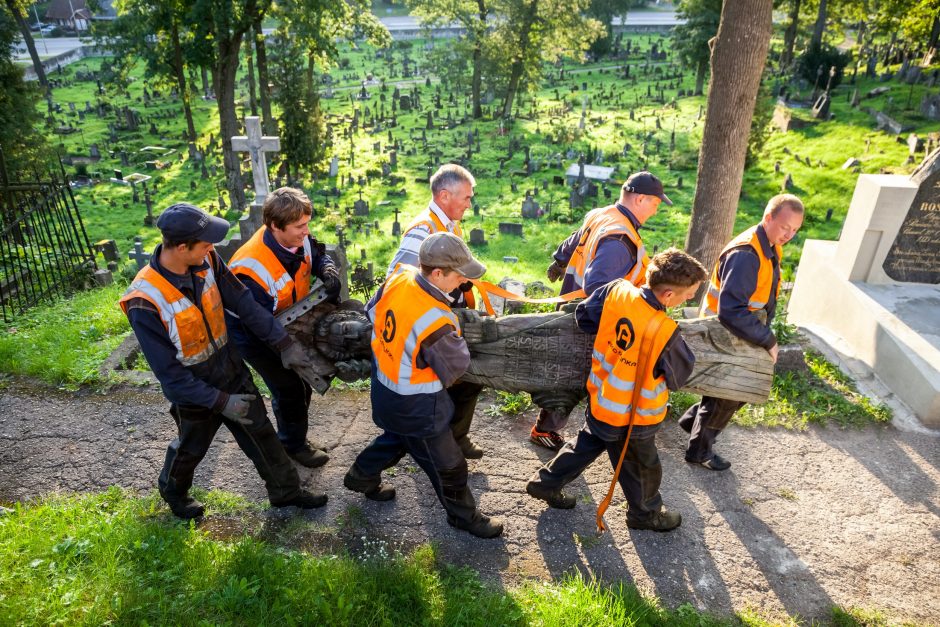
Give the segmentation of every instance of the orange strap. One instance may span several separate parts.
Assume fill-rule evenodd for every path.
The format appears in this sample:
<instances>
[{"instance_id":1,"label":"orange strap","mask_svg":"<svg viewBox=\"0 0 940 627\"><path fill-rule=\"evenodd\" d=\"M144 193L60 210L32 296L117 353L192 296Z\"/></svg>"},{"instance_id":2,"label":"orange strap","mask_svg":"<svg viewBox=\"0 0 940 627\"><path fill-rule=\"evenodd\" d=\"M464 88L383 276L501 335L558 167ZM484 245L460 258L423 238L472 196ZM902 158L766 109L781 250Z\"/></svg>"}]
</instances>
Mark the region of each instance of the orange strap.
<instances>
[{"instance_id":1,"label":"orange strap","mask_svg":"<svg viewBox=\"0 0 940 627\"><path fill-rule=\"evenodd\" d=\"M581 298L586 298L586 293L581 289L557 297L543 298L538 299L525 297L509 291L487 281L477 279L473 279L472 282L479 292L482 298L485 309L489 315L496 315L488 296L492 295L504 298L510 300L533 304L556 304L568 302Z\"/></svg>"},{"instance_id":2,"label":"orange strap","mask_svg":"<svg viewBox=\"0 0 940 627\"><path fill-rule=\"evenodd\" d=\"M619 476L632 433L642 386L637 382L634 387L627 435L607 493L603 501L599 504L596 516L596 524L600 532L606 531L606 527L603 521L603 516L610 504ZM646 370L654 344L653 340L657 335L666 318L665 314L646 327L641 344L641 349L636 371L638 379ZM646 351L642 350L645 346Z\"/></svg>"}]
</instances>

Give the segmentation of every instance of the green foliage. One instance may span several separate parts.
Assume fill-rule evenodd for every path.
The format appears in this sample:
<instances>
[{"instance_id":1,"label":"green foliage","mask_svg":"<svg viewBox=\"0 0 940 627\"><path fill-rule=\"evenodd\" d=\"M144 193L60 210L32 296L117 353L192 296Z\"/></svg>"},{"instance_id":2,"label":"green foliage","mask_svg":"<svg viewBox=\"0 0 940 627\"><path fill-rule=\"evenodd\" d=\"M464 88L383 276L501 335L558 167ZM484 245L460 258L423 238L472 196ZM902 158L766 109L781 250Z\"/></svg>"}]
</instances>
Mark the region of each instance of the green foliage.
<instances>
[{"instance_id":1,"label":"green foliage","mask_svg":"<svg viewBox=\"0 0 940 627\"><path fill-rule=\"evenodd\" d=\"M0 323L0 371L11 374L31 376L49 383L70 385L99 381L98 366L121 342L129 330L129 323L116 303L125 289L124 285L116 284L108 287L79 293L67 298L58 299L52 305L35 307L7 324Z\"/></svg>"},{"instance_id":2,"label":"green foliage","mask_svg":"<svg viewBox=\"0 0 940 627\"><path fill-rule=\"evenodd\" d=\"M709 40L716 36L721 17L722 0L680 0L676 6L677 16L686 21L673 28L672 45L679 59L691 67L696 67L703 62L707 65L710 58Z\"/></svg>"},{"instance_id":3,"label":"green foliage","mask_svg":"<svg viewBox=\"0 0 940 627\"><path fill-rule=\"evenodd\" d=\"M36 104L41 100L37 83L24 81L23 70L13 62L12 57L19 32L16 22L6 9L1 9L0 14L0 143L8 172L12 176L31 171L36 164L44 163L49 159L48 148L44 135L36 130L40 117Z\"/></svg>"},{"instance_id":4,"label":"green foliage","mask_svg":"<svg viewBox=\"0 0 940 627\"><path fill-rule=\"evenodd\" d=\"M770 125L773 115L775 104L767 80L762 80L759 90L748 138L745 167L749 167L758 161L772 130Z\"/></svg>"},{"instance_id":5,"label":"green foliage","mask_svg":"<svg viewBox=\"0 0 940 627\"><path fill-rule=\"evenodd\" d=\"M875 403L857 392L852 381L835 366L817 353L807 350L805 357L809 372L790 372L775 376L769 402L762 406L747 406L735 415L734 422L746 426L782 426L789 429L804 429L810 424L826 424L832 422L842 427L860 427L871 424L885 424L891 421L891 410L881 403Z\"/></svg>"},{"instance_id":6,"label":"green foliage","mask_svg":"<svg viewBox=\"0 0 940 627\"><path fill-rule=\"evenodd\" d=\"M835 67L836 72L832 80L832 87L838 86L842 81L844 70L851 60L851 52L844 52L835 47L828 44L824 44L818 47L810 47L796 58L796 73L811 84L816 84L818 79L818 86L820 90L825 88L829 80L830 67ZM818 74L822 67L822 75Z\"/></svg>"},{"instance_id":7,"label":"green foliage","mask_svg":"<svg viewBox=\"0 0 940 627\"><path fill-rule=\"evenodd\" d=\"M516 415L521 413L528 409L532 404L530 395L527 392L515 393L506 392L501 390L495 390L497 398L497 403L487 408L484 413L491 416L508 415Z\"/></svg>"},{"instance_id":8,"label":"green foliage","mask_svg":"<svg viewBox=\"0 0 940 627\"><path fill-rule=\"evenodd\" d=\"M255 507L217 491L200 495L208 506L206 522L199 526L179 522L168 513L155 494L139 499L115 487L103 493L78 496L56 496L28 505L17 505L13 513L0 518L0 613L9 624L254 624L405 625L664 625L701 626L733 624L683 605L672 612L626 583L609 586L573 574L557 583L532 582L504 591L483 583L473 570L438 564L434 549L425 545L405 555L363 535L361 552L317 557L258 539L257 535L273 536L252 523ZM317 524L298 517L285 524L292 532L273 535L280 539L304 537L303 530L318 531Z\"/></svg>"}]
</instances>

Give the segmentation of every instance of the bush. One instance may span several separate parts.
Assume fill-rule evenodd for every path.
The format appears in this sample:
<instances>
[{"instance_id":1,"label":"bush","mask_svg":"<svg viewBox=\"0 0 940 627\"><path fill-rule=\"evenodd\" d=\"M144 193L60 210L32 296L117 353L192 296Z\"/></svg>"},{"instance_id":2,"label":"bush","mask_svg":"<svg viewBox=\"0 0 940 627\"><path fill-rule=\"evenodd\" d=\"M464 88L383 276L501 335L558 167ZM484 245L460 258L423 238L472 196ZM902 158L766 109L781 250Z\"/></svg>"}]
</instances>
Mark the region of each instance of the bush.
<instances>
[{"instance_id":1,"label":"bush","mask_svg":"<svg viewBox=\"0 0 940 627\"><path fill-rule=\"evenodd\" d=\"M825 88L828 81L829 68L836 67L836 73L833 78L831 87L834 88L840 84L843 77L844 69L851 60L851 53L841 51L830 45L823 45L819 47L813 47L806 50L798 58L796 64L796 74L812 84L816 84L819 68L823 67L823 72L819 80L819 88Z\"/></svg>"}]
</instances>

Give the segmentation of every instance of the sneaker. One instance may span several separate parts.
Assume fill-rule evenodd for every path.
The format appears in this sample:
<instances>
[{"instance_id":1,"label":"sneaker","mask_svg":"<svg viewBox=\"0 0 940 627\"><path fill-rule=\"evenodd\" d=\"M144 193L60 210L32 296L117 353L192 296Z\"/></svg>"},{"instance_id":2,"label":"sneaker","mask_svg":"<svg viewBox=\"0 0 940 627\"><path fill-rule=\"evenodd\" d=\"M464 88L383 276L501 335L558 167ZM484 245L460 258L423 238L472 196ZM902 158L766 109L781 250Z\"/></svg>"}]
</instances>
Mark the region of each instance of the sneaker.
<instances>
[{"instance_id":1,"label":"sneaker","mask_svg":"<svg viewBox=\"0 0 940 627\"><path fill-rule=\"evenodd\" d=\"M312 509L322 507L327 503L328 497L322 493L312 493L306 490L301 489L297 496L288 500L275 503L272 500L271 505L277 508L294 506L303 509Z\"/></svg>"},{"instance_id":2,"label":"sneaker","mask_svg":"<svg viewBox=\"0 0 940 627\"><path fill-rule=\"evenodd\" d=\"M682 521L681 515L677 512L661 510L645 521L641 521L631 520L628 515L627 522L628 528L640 530L651 530L659 532L668 532L680 526Z\"/></svg>"},{"instance_id":3,"label":"sneaker","mask_svg":"<svg viewBox=\"0 0 940 627\"><path fill-rule=\"evenodd\" d=\"M353 464L345 476L343 482L345 487L350 490L361 493L368 499L376 501L388 501L394 499L396 495L395 487L381 482L381 478L368 477L359 471L357 466Z\"/></svg>"},{"instance_id":4,"label":"sneaker","mask_svg":"<svg viewBox=\"0 0 940 627\"><path fill-rule=\"evenodd\" d=\"M299 464L308 468L316 468L322 466L328 462L330 457L324 452L306 443L303 447L296 451L288 452L288 456Z\"/></svg>"},{"instance_id":5,"label":"sneaker","mask_svg":"<svg viewBox=\"0 0 940 627\"><path fill-rule=\"evenodd\" d=\"M723 458L716 454L713 454L712 457L703 461L697 461L686 458L687 462L700 465L708 469L716 471L724 471L731 467L731 463Z\"/></svg>"},{"instance_id":6,"label":"sneaker","mask_svg":"<svg viewBox=\"0 0 940 627\"><path fill-rule=\"evenodd\" d=\"M531 497L545 501L550 507L558 509L571 509L575 507L576 503L575 497L565 494L559 489L550 489L540 482L532 480L528 482L526 486L526 491Z\"/></svg>"},{"instance_id":7,"label":"sneaker","mask_svg":"<svg viewBox=\"0 0 940 627\"><path fill-rule=\"evenodd\" d=\"M479 459L483 457L484 453L483 449L470 440L467 436L457 442L466 459Z\"/></svg>"},{"instance_id":8,"label":"sneaker","mask_svg":"<svg viewBox=\"0 0 940 627\"><path fill-rule=\"evenodd\" d=\"M556 432L552 431L543 432L536 429L536 426L533 426L530 433L530 441L535 444L553 451L558 451L564 446L565 442L564 438Z\"/></svg>"},{"instance_id":9,"label":"sneaker","mask_svg":"<svg viewBox=\"0 0 940 627\"><path fill-rule=\"evenodd\" d=\"M472 521L468 522L462 519L457 519L451 516L447 518L448 524L458 529L465 530L475 536L488 539L497 537L501 535L503 531L503 524L486 516L481 514Z\"/></svg>"},{"instance_id":10,"label":"sneaker","mask_svg":"<svg viewBox=\"0 0 940 627\"><path fill-rule=\"evenodd\" d=\"M170 497L161 491L160 493L174 515L181 519L188 520L204 516L205 509L203 504L187 495L180 498L176 498Z\"/></svg>"}]
</instances>

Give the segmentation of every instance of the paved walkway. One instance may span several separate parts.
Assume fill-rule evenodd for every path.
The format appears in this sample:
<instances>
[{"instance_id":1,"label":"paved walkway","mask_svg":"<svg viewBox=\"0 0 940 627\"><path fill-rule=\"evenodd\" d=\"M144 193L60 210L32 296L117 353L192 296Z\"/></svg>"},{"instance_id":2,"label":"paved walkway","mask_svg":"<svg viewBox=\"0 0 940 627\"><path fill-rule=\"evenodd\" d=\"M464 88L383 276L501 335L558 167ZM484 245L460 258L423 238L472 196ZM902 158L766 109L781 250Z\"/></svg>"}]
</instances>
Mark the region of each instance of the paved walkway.
<instances>
[{"instance_id":1,"label":"paved walkway","mask_svg":"<svg viewBox=\"0 0 940 627\"><path fill-rule=\"evenodd\" d=\"M812 429L805 433L730 428L719 450L735 464L729 472L715 473L682 461L683 435L673 422L658 437L665 473L663 492L666 503L683 514L683 527L669 535L628 530L619 490L606 517L610 532L597 537L593 517L609 481L610 467L601 459L570 487L580 500L574 511L551 510L524 494L524 482L550 454L525 440L533 415L491 418L482 412L493 400L481 400L472 435L488 452L482 460L470 462L471 484L485 512L504 518L505 537L487 542L449 528L423 474L406 458L390 479L399 490L396 501L376 504L342 488L342 477L354 457L374 434L367 393L332 391L314 402L314 435L329 443L332 459L322 470L300 469L303 480L326 490L331 500L325 508L304 515L318 523L335 526L352 511L362 511L364 529L355 532L408 547L435 540L444 559L476 568L488 580L505 585L525 579L559 577L573 569L611 581L630 580L674 607L686 602L721 614L751 606L776 615L783 612L809 619L826 618L832 605L878 608L896 619L940 624L940 438L875 427L862 430ZM119 390L103 395L54 393L17 384L0 393L0 502L24 500L52 492L97 491L114 484L147 492L153 488L173 427L161 395L157 391ZM260 501L265 498L261 481L224 429L197 474L197 485L234 491Z\"/></svg>"}]
</instances>

